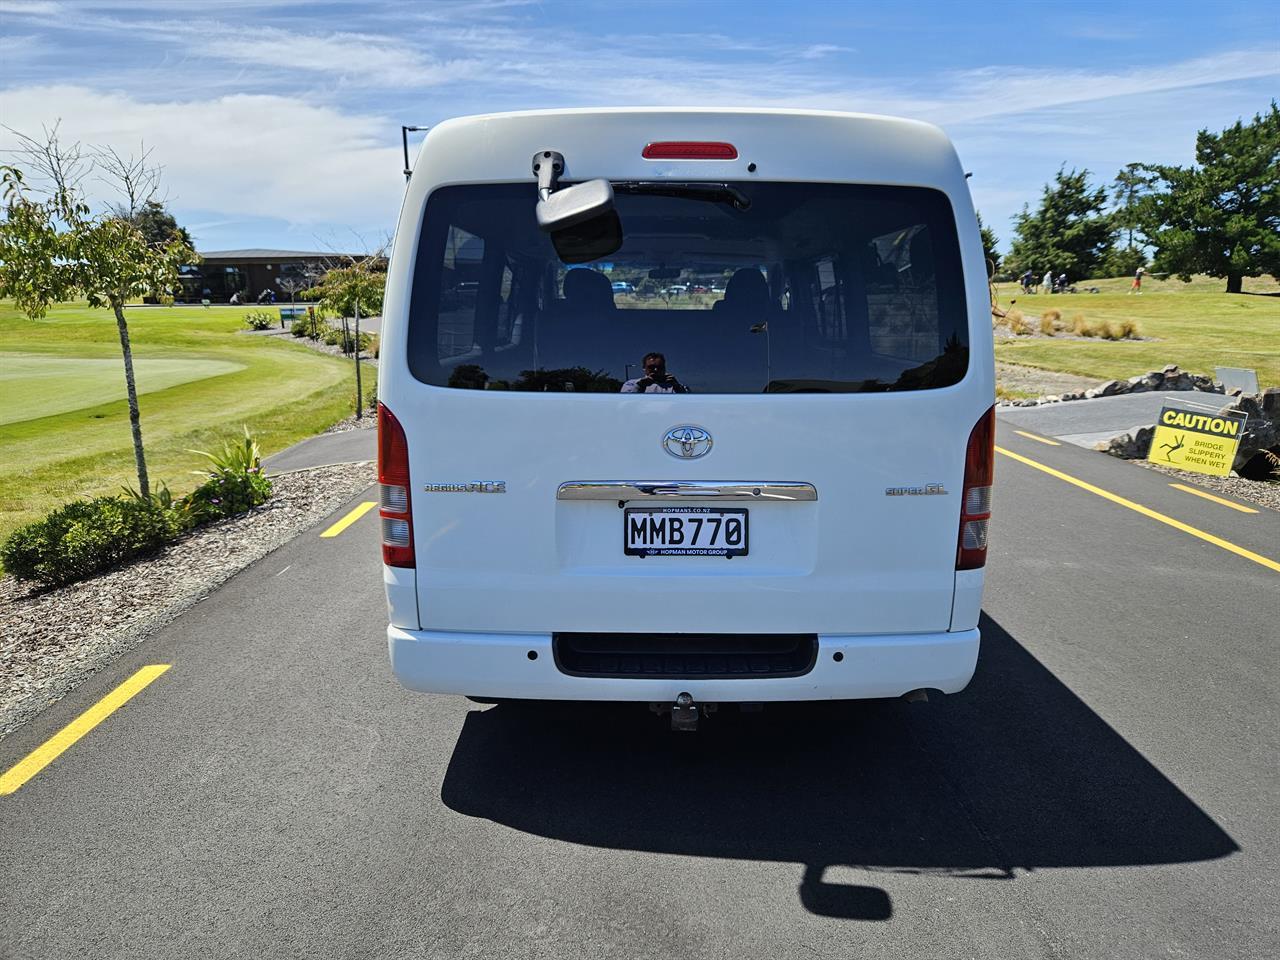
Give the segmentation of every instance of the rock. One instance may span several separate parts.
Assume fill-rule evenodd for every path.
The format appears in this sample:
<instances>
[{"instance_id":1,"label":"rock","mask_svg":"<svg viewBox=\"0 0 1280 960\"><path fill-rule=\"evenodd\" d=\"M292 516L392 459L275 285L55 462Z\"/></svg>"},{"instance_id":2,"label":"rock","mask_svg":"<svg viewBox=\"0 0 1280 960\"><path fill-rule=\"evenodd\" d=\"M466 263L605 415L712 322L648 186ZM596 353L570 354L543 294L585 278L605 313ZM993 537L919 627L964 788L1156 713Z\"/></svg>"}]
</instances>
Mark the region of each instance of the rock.
<instances>
[{"instance_id":1,"label":"rock","mask_svg":"<svg viewBox=\"0 0 1280 960\"><path fill-rule=\"evenodd\" d=\"M1056 403L1061 402L1061 397L1057 395L1047 395L1040 398L1041 403L1044 404Z\"/></svg>"},{"instance_id":2,"label":"rock","mask_svg":"<svg viewBox=\"0 0 1280 960\"><path fill-rule=\"evenodd\" d=\"M1126 381L1111 380L1104 383L1095 389L1094 393L1096 397L1104 397L1117 395L1128 393L1132 386Z\"/></svg>"},{"instance_id":3,"label":"rock","mask_svg":"<svg viewBox=\"0 0 1280 960\"><path fill-rule=\"evenodd\" d=\"M1062 395L1060 398L1063 402L1079 400L1085 397L1085 392L1070 392Z\"/></svg>"},{"instance_id":4,"label":"rock","mask_svg":"<svg viewBox=\"0 0 1280 960\"><path fill-rule=\"evenodd\" d=\"M1193 381L1191 374L1180 372L1173 375L1166 374L1163 383L1162 389L1174 391L1187 391L1192 389Z\"/></svg>"},{"instance_id":5,"label":"rock","mask_svg":"<svg viewBox=\"0 0 1280 960\"><path fill-rule=\"evenodd\" d=\"M1146 457L1154 434L1155 427L1142 427L1134 434L1124 433L1095 445L1094 449L1122 459L1141 459Z\"/></svg>"},{"instance_id":6,"label":"rock","mask_svg":"<svg viewBox=\"0 0 1280 960\"><path fill-rule=\"evenodd\" d=\"M1137 376L1128 379L1129 387L1129 392L1134 393L1138 393L1149 392L1151 388L1146 382L1146 376Z\"/></svg>"},{"instance_id":7,"label":"rock","mask_svg":"<svg viewBox=\"0 0 1280 960\"><path fill-rule=\"evenodd\" d=\"M1239 396L1218 410L1219 415L1245 413L1246 418L1233 467L1238 470L1262 450L1270 449L1280 444L1280 404L1274 396L1280 392L1270 387L1271 398L1267 394ZM1271 411L1266 410L1269 402L1271 406Z\"/></svg>"},{"instance_id":8,"label":"rock","mask_svg":"<svg viewBox=\"0 0 1280 960\"><path fill-rule=\"evenodd\" d=\"M1222 392L1222 385L1215 383L1212 378L1202 375L1192 375L1192 389L1202 392Z\"/></svg>"},{"instance_id":9,"label":"rock","mask_svg":"<svg viewBox=\"0 0 1280 960\"><path fill-rule=\"evenodd\" d=\"M1274 420L1280 418L1280 388L1276 387L1268 387L1261 395L1260 405L1263 412L1270 418Z\"/></svg>"},{"instance_id":10,"label":"rock","mask_svg":"<svg viewBox=\"0 0 1280 960\"><path fill-rule=\"evenodd\" d=\"M1163 369L1163 375L1166 377L1172 376L1176 377L1180 372L1177 364L1168 364Z\"/></svg>"}]
</instances>

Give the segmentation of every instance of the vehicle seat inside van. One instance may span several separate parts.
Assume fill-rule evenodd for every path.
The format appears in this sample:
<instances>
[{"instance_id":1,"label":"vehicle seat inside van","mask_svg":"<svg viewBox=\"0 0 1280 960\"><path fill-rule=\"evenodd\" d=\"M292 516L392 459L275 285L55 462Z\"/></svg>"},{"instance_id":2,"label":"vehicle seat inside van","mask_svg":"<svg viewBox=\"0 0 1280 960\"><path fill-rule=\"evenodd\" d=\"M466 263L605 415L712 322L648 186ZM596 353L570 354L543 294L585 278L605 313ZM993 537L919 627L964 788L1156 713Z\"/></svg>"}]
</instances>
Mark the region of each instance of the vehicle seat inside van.
<instances>
[{"instance_id":1,"label":"vehicle seat inside van","mask_svg":"<svg viewBox=\"0 0 1280 960\"><path fill-rule=\"evenodd\" d=\"M609 321L616 310L611 283L606 275L591 269L576 269L568 271L563 279L564 298L550 303L539 319L537 343L540 366L547 368L588 365L598 361L597 355L608 351Z\"/></svg>"},{"instance_id":2,"label":"vehicle seat inside van","mask_svg":"<svg viewBox=\"0 0 1280 960\"><path fill-rule=\"evenodd\" d=\"M751 267L736 270L726 286L724 298L713 305L713 312L728 315L738 315L753 322L765 321L777 306L769 295L768 282L758 269Z\"/></svg>"}]
</instances>

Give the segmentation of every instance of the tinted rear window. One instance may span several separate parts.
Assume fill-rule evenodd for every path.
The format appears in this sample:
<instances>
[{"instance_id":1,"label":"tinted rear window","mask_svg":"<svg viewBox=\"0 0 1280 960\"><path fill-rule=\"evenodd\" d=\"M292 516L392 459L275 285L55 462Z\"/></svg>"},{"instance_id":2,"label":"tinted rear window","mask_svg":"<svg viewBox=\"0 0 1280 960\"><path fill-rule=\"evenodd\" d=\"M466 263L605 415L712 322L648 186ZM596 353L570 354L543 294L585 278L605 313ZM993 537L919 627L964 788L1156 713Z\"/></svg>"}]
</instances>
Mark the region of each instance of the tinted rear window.
<instances>
[{"instance_id":1,"label":"tinted rear window","mask_svg":"<svg viewBox=\"0 0 1280 960\"><path fill-rule=\"evenodd\" d=\"M534 391L653 392L656 381L646 377L646 355L664 354L666 376L691 393L842 392L928 389L950 385L963 378L968 362L968 336L962 273L953 214L945 195L929 189L840 184L737 183L750 207L681 197L616 194L624 246L605 260L581 265L563 264L535 221L536 190L533 182L440 188L429 197L415 271L408 344L409 368L424 383L460 388Z\"/></svg>"}]
</instances>

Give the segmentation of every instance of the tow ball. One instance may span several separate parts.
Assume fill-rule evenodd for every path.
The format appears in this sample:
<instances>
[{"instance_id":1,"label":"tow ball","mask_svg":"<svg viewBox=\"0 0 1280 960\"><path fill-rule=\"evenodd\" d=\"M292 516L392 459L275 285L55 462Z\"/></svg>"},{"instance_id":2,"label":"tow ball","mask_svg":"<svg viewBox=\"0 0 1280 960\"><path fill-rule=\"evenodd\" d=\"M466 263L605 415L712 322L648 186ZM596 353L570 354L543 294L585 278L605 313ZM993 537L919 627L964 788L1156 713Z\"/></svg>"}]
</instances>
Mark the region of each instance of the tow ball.
<instances>
[{"instance_id":1,"label":"tow ball","mask_svg":"<svg viewBox=\"0 0 1280 960\"><path fill-rule=\"evenodd\" d=\"M659 714L670 712L671 728L674 731L697 731L700 714L706 715L715 711L716 704L696 704L692 695L687 692L681 692L675 699L674 703L653 703L650 707L653 712Z\"/></svg>"}]
</instances>

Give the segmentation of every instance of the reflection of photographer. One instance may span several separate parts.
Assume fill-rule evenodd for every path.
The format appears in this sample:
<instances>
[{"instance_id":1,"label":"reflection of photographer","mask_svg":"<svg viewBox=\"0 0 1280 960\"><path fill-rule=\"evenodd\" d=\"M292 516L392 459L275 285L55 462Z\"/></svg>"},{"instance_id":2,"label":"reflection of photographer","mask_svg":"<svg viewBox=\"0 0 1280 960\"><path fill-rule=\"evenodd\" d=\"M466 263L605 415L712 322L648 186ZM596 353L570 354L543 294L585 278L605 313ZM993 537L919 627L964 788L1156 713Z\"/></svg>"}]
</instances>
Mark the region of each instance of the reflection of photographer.
<instances>
[{"instance_id":1,"label":"reflection of photographer","mask_svg":"<svg viewBox=\"0 0 1280 960\"><path fill-rule=\"evenodd\" d=\"M674 376L667 373L665 356L661 353L652 352L644 356L642 364L644 372L643 377L626 381L621 388L621 393L688 393L688 388L681 384Z\"/></svg>"}]
</instances>

